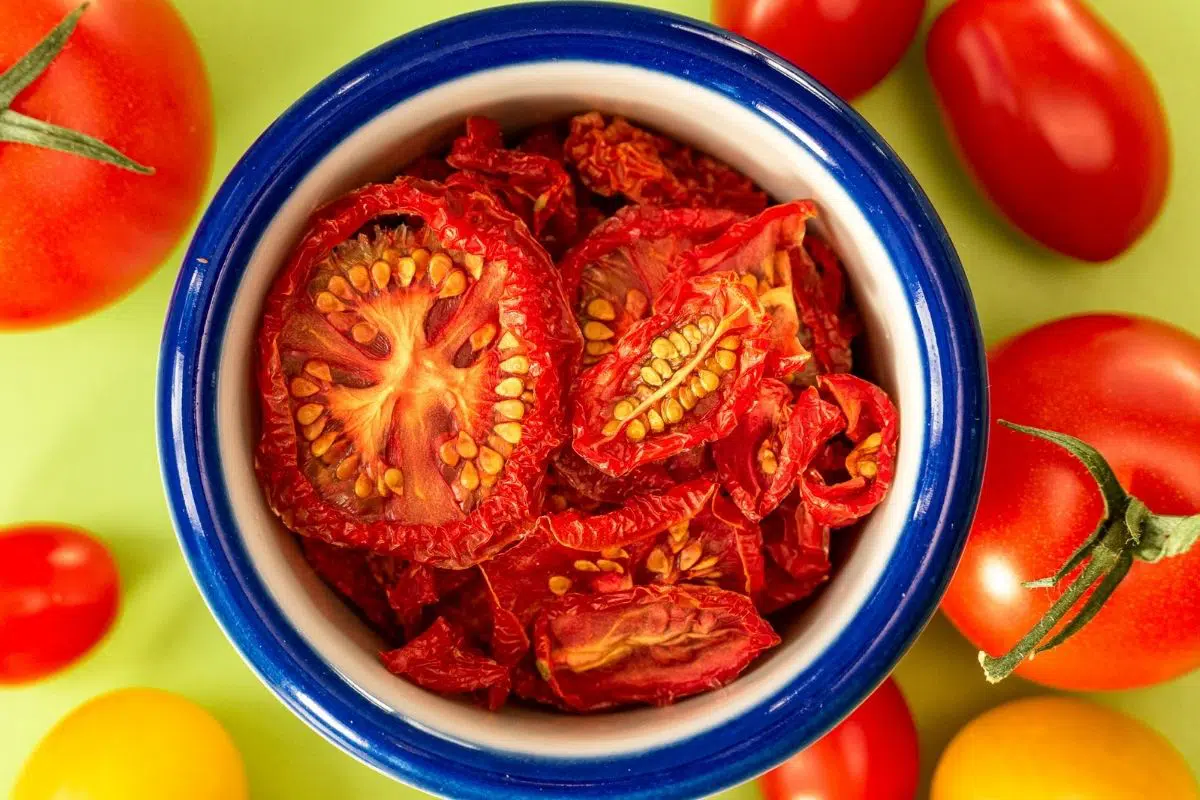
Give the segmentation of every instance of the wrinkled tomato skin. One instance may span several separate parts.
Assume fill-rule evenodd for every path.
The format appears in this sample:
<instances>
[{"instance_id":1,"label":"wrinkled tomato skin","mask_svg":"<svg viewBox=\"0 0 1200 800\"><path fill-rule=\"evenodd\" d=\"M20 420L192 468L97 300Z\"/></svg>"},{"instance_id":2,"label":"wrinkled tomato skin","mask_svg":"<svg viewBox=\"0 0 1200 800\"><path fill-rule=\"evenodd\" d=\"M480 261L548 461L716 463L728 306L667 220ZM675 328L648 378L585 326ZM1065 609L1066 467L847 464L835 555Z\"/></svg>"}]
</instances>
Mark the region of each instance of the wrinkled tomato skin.
<instances>
[{"instance_id":1,"label":"wrinkled tomato skin","mask_svg":"<svg viewBox=\"0 0 1200 800\"><path fill-rule=\"evenodd\" d=\"M200 204L210 174L214 150L212 94L198 48L183 20L167 0L108 0L90 5L63 50L39 78L15 98L11 110L94 136L156 172L144 175L76 155L18 143L0 142L0 330L41 327L73 319L120 299L153 272L176 246ZM48 34L77 3L54 0L11 0L0 5L0 72L4 72Z\"/></svg>"},{"instance_id":2,"label":"wrinkled tomato skin","mask_svg":"<svg viewBox=\"0 0 1200 800\"><path fill-rule=\"evenodd\" d=\"M531 511L541 507L545 465L566 434L566 421L561 418L565 375L573 372L581 350L580 336L547 255L532 238L526 227L487 195L402 177L392 184L371 184L330 203L313 215L309 229L278 276L268 296L258 337L258 383L263 413L261 438L256 454L256 469L272 510L296 533L403 557L446 568L466 568L516 538ZM375 218L387 215L411 215L423 220L447 246L482 254L487 262L502 261L508 265L503 299L512 317L527 324L536 349L529 354L537 379L533 409L523 421L522 443L508 460L495 490L466 517L437 525L392 523L386 520L364 521L322 498L299 466L299 435L290 408L289 388L277 345L285 324L305 290L310 268L341 242Z\"/></svg>"},{"instance_id":3,"label":"wrinkled tomato skin","mask_svg":"<svg viewBox=\"0 0 1200 800\"><path fill-rule=\"evenodd\" d=\"M1156 219L1167 193L1171 161L1168 123L1152 78L1123 41L1079 0L961 0L950 5L933 24L926 46L926 61L950 135L969 168L989 198L1017 227L1044 245L1078 259L1103 263L1128 249Z\"/></svg>"},{"instance_id":4,"label":"wrinkled tomato skin","mask_svg":"<svg viewBox=\"0 0 1200 800\"><path fill-rule=\"evenodd\" d=\"M102 544L81 530L56 524L38 523L0 529L0 686L32 682L63 669L90 651L105 635L116 618L119 604L119 576L112 556Z\"/></svg>"},{"instance_id":5,"label":"wrinkled tomato skin","mask_svg":"<svg viewBox=\"0 0 1200 800\"><path fill-rule=\"evenodd\" d=\"M1095 446L1112 466L1123 487L1160 514L1182 515L1200 512L1200 339L1155 320L1116 315L1086 315L1062 319L1033 329L998 345L989 356L992 414L991 436L979 509L958 568L942 605L949 618L974 645L996 656L1005 652L1038 621L1069 581L1054 589L1025 590L1019 583L1052 575L1095 527L1102 515L1102 501L1093 481L1080 464L1062 449L996 425L1000 419L1070 434ZM1138 560L1099 614L1064 644L1022 663L1016 674L1049 686L1076 691L1118 690L1150 685L1185 674L1200 665L1200 548L1153 565Z\"/></svg>"},{"instance_id":6,"label":"wrinkled tomato skin","mask_svg":"<svg viewBox=\"0 0 1200 800\"><path fill-rule=\"evenodd\" d=\"M497 710L504 702L511 688L511 677L508 668L481 654L468 643L463 632L440 617L430 628L401 648L379 655L385 667L395 674L403 676L420 686L444 694L468 693L473 695L489 710Z\"/></svg>"},{"instance_id":7,"label":"wrinkled tomato skin","mask_svg":"<svg viewBox=\"0 0 1200 800\"><path fill-rule=\"evenodd\" d=\"M714 443L713 452L722 485L743 514L752 521L758 521L774 510L794 486L797 475L797 464L791 456L796 450L786 444L791 412L792 390L778 380L766 379L760 385L756 402L731 435ZM768 440L778 441L778 445L770 452L776 453L776 471L769 475L763 471L760 461L760 447Z\"/></svg>"},{"instance_id":8,"label":"wrinkled tomato skin","mask_svg":"<svg viewBox=\"0 0 1200 800\"><path fill-rule=\"evenodd\" d=\"M534 643L538 669L543 678L568 707L576 711L595 711L622 705L638 704L667 705L678 699L724 685L742 671L759 653L778 644L780 640L768 623L759 616L747 597L738 593L703 586L671 587L651 586L596 596L568 594L543 608L534 625ZM574 640L575 650L593 664L571 666L572 643L563 639ZM685 619L678 632L666 615L678 612ZM636 616L646 607L656 608L660 614L651 613L639 624ZM684 631L696 637L678 644L672 634ZM628 642L656 636L663 637L663 643ZM696 643L712 638L714 647L706 651ZM611 653L599 646L611 637ZM603 661L597 664L594 653L598 648ZM631 651L621 658L622 647Z\"/></svg>"},{"instance_id":9,"label":"wrinkled tomato skin","mask_svg":"<svg viewBox=\"0 0 1200 800\"><path fill-rule=\"evenodd\" d=\"M822 738L757 780L764 800L913 800L917 795L919 772L919 750L917 733L913 718L904 697L894 679L889 678L842 722Z\"/></svg>"},{"instance_id":10,"label":"wrinkled tomato skin","mask_svg":"<svg viewBox=\"0 0 1200 800\"><path fill-rule=\"evenodd\" d=\"M845 100L852 100L877 84L896 66L916 34L925 9L926 0L732 0L713 0L713 15L716 23L782 55L823 83Z\"/></svg>"}]
</instances>

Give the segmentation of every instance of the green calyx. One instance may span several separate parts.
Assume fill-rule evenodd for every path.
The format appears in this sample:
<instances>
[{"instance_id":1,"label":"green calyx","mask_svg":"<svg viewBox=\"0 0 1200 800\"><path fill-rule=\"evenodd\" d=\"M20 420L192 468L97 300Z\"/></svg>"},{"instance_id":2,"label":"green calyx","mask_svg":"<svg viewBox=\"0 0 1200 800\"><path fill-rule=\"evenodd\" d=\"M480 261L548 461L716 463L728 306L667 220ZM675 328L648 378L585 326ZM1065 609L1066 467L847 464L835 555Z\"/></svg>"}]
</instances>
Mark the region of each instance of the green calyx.
<instances>
[{"instance_id":1,"label":"green calyx","mask_svg":"<svg viewBox=\"0 0 1200 800\"><path fill-rule=\"evenodd\" d=\"M1079 570L1076 576L1035 627L1006 654L997 658L980 651L979 658L988 682L995 683L1009 676L1025 659L1058 646L1085 626L1098 612L1127 574L1135 560L1151 563L1187 552L1200 536L1200 516L1180 517L1154 515L1141 501L1127 493L1120 485L1110 466L1099 452L1084 442L1063 434L1000 421L1004 427L1054 443L1067 451L1084 465L1099 487L1104 503L1104 516L1096 528L1053 576L1023 584L1027 588L1052 588ZM1077 606L1073 616L1055 632L1058 627ZM1089 588L1094 590L1084 601Z\"/></svg>"},{"instance_id":2,"label":"green calyx","mask_svg":"<svg viewBox=\"0 0 1200 800\"><path fill-rule=\"evenodd\" d=\"M102 162L145 175L153 174L154 170L138 163L114 148L91 136L20 114L9 107L16 97L44 72L62 50L89 4L84 3L66 16L54 29L16 63L0 76L0 141L26 144L69 153Z\"/></svg>"}]
</instances>

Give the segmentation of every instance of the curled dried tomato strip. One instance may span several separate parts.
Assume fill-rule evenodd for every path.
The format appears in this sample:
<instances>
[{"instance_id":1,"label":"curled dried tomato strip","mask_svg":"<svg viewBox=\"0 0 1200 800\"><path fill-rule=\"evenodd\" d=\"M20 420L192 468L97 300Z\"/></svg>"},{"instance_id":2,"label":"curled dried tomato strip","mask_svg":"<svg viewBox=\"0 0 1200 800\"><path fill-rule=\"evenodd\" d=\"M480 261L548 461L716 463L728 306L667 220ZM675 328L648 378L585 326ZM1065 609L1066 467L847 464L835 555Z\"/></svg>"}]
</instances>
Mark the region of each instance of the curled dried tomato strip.
<instances>
[{"instance_id":1,"label":"curled dried tomato strip","mask_svg":"<svg viewBox=\"0 0 1200 800\"><path fill-rule=\"evenodd\" d=\"M802 498L817 523L835 528L850 525L870 512L882 501L894 476L898 427L898 415L895 407L882 389L858 377L846 374L820 376L818 382L821 392L835 401L844 416L844 434L853 446L844 459L844 478L831 483L819 469L808 465L813 463L811 458L804 460L800 475L799 486Z\"/></svg>"},{"instance_id":2,"label":"curled dried tomato strip","mask_svg":"<svg viewBox=\"0 0 1200 800\"><path fill-rule=\"evenodd\" d=\"M477 562L520 534L522 523L540 504L545 464L566 433L559 411L563 403L564 373L572 370L581 350L578 330L569 313L556 272L546 254L515 219L484 194L406 178L391 184L366 186L320 209L268 295L259 336L259 387L263 402L262 436L255 463L270 505L290 529L303 535L366 548L438 566L461 568ZM470 254L482 260L484 270L504 270L496 306L500 327L517 329L533 345L523 357L529 362L524 373L537 378L527 387L529 412L521 419L521 444L513 449L497 482L469 513L438 523L406 522L350 512L344 504L328 500L300 466L301 438L293 410L292 390L278 345L291 317L307 313L298 306L307 297L310 272L339 245L376 218L397 215L419 219L445 250Z\"/></svg>"},{"instance_id":3,"label":"curled dried tomato strip","mask_svg":"<svg viewBox=\"0 0 1200 800\"><path fill-rule=\"evenodd\" d=\"M730 209L755 214L766 206L766 195L747 178L720 161L666 137L651 133L618 116L607 119L597 111L572 118L565 149L566 159L576 167L584 184L597 194L607 197L623 195L633 202Z\"/></svg>"},{"instance_id":4,"label":"curled dried tomato strip","mask_svg":"<svg viewBox=\"0 0 1200 800\"><path fill-rule=\"evenodd\" d=\"M764 544L772 565L776 565L786 574L776 576L766 582L766 603L760 598L760 608L767 604L772 611L806 597L827 580L832 567L829 559L830 529L814 521L811 511L793 494L771 515L763 521Z\"/></svg>"},{"instance_id":5,"label":"curled dried tomato strip","mask_svg":"<svg viewBox=\"0 0 1200 800\"><path fill-rule=\"evenodd\" d=\"M565 545L576 549L596 551L623 546L657 533L671 526L689 520L708 504L716 492L716 485L710 481L701 479L676 486L663 493L638 495L630 498L618 509L599 514L586 515L568 511L545 518L546 522L555 539Z\"/></svg>"},{"instance_id":6,"label":"curled dried tomato strip","mask_svg":"<svg viewBox=\"0 0 1200 800\"><path fill-rule=\"evenodd\" d=\"M673 474L662 464L647 464L619 477L610 476L593 466L568 446L560 449L553 459L553 465L556 477L576 494L601 503L618 505L632 495L666 491L685 479Z\"/></svg>"},{"instance_id":7,"label":"curled dried tomato strip","mask_svg":"<svg viewBox=\"0 0 1200 800\"><path fill-rule=\"evenodd\" d=\"M440 617L423 633L401 648L381 654L381 659L386 668L394 674L403 676L419 686L443 694L471 694L491 710L495 710L502 706L510 691L511 681L509 669L476 651L467 643L465 634Z\"/></svg>"},{"instance_id":8,"label":"curled dried tomato strip","mask_svg":"<svg viewBox=\"0 0 1200 800\"><path fill-rule=\"evenodd\" d=\"M788 446L791 433L790 422L793 398L791 388L777 380L765 379L760 385L756 401L731 435L713 443L713 450L721 483L743 514L751 520L760 520L773 511L795 486L799 466L795 459L796 448Z\"/></svg>"},{"instance_id":9,"label":"curled dried tomato strip","mask_svg":"<svg viewBox=\"0 0 1200 800\"><path fill-rule=\"evenodd\" d=\"M839 258L825 240L813 233L804 240L804 248L793 260L793 286L796 303L807 339L807 347L812 350L819 371L835 373L849 372L853 364L851 345L860 328L857 316L847 305L844 271Z\"/></svg>"},{"instance_id":10,"label":"curled dried tomato strip","mask_svg":"<svg viewBox=\"0 0 1200 800\"><path fill-rule=\"evenodd\" d=\"M575 711L592 711L632 704L665 705L687 696L722 686L738 675L758 654L781 641L744 594L698 586L649 586L603 595L568 594L541 609L534 625L534 644L538 671L562 702Z\"/></svg>"},{"instance_id":11,"label":"curled dried tomato strip","mask_svg":"<svg viewBox=\"0 0 1200 800\"><path fill-rule=\"evenodd\" d=\"M596 467L612 475L622 475L643 464L659 461L728 435L751 403L763 375L767 353L766 323L756 297L729 272L697 277L682 283L669 301L651 317L633 325L617 343L613 351L579 377L573 395L573 448Z\"/></svg>"},{"instance_id":12,"label":"curled dried tomato strip","mask_svg":"<svg viewBox=\"0 0 1200 800\"><path fill-rule=\"evenodd\" d=\"M505 148L499 123L485 117L476 116L466 119L466 135L455 140L446 161L451 167L478 174L480 181L503 199L511 210L527 222L534 235L551 249L574 241L578 224L578 213L573 182L560 161L540 153Z\"/></svg>"}]
</instances>

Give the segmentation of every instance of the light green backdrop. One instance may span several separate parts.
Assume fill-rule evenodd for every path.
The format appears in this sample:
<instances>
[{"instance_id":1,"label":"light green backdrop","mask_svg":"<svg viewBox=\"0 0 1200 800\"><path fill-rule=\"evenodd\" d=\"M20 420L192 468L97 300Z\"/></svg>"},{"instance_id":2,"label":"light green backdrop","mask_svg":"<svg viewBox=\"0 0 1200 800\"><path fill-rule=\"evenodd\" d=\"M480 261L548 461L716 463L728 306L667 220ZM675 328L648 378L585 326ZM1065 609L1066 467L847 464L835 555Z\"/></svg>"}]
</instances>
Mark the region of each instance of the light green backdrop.
<instances>
[{"instance_id":1,"label":"light green backdrop","mask_svg":"<svg viewBox=\"0 0 1200 800\"><path fill-rule=\"evenodd\" d=\"M327 744L283 708L254 678L219 631L195 590L176 546L160 487L154 440L154 382L160 328L179 259L177 255L143 287L116 306L79 323L43 332L0 337L0 525L30 519L63 520L94 530L114 548L125 582L124 611L114 632L93 657L61 676L27 689L0 691L0 791L6 792L27 752L56 719L96 692L127 685L150 685L180 691L211 709L229 728L245 756L255 798L303 800L415 798L421 794L388 781ZM1046 319L1081 310L1118 309L1154 315L1200 332L1200 89L1194 73L1200 33L1200 3L1194 0L1094 0L1094 4L1138 50L1159 82L1173 126L1176 158L1171 200L1152 233L1120 261L1101 268L1074 264L1022 242L984 205L954 161L936 117L917 46L887 81L857 104L917 175L943 216L969 273L989 342ZM213 81L219 129L214 184L260 131L287 105L329 72L378 43L435 19L489 5L479 0L176 0L199 40ZM987 706L1039 689L1015 679L993 689L983 682L970 647L939 616L899 667L898 677L914 709L921 732L924 775L956 729ZM1148 721L1168 736L1200 771L1200 672L1167 685L1097 698ZM651 5L699 17L708 14L708 0L659 0ZM750 800L756 793L746 786L726 796Z\"/></svg>"}]
</instances>

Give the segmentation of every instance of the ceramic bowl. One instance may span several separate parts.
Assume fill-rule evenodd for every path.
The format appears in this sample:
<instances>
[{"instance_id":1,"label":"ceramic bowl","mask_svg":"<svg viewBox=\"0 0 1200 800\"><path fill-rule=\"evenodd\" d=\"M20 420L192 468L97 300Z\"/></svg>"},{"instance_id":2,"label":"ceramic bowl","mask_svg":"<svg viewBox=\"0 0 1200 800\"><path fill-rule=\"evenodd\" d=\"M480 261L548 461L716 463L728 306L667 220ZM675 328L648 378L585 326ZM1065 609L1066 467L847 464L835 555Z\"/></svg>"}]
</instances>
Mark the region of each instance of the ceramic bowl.
<instances>
[{"instance_id":1,"label":"ceramic bowl","mask_svg":"<svg viewBox=\"0 0 1200 800\"><path fill-rule=\"evenodd\" d=\"M757 775L813 741L851 711L886 676L932 614L955 565L976 502L985 445L985 363L972 299L953 248L928 200L895 154L855 112L787 62L723 31L680 17L611 4L519 5L458 17L395 39L351 63L306 94L255 142L224 182L198 227L170 306L160 364L159 433L164 483L184 553L211 611L252 669L283 702L327 739L381 772L433 793L454 797L673 798L703 796ZM822 209L824 229L844 257L877 378L898 402L902 419L896 478L887 500L869 517L828 586L808 609L780 627L784 642L728 687L669 706L573 717L511 705L498 714L426 692L386 672L377 659L378 640L313 574L264 503L252 469L255 414L252 349L260 308L271 280L315 207L367 181L392 175L411 158L443 145L469 114L487 114L512 129L590 109L619 113L682 139L736 166L778 199L814 198Z\"/></svg>"}]
</instances>

